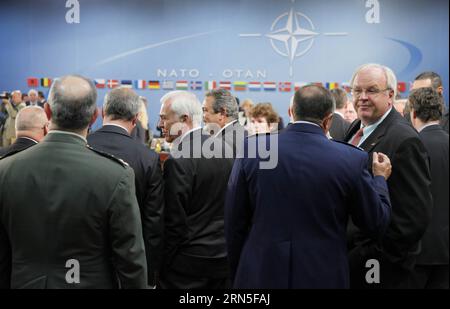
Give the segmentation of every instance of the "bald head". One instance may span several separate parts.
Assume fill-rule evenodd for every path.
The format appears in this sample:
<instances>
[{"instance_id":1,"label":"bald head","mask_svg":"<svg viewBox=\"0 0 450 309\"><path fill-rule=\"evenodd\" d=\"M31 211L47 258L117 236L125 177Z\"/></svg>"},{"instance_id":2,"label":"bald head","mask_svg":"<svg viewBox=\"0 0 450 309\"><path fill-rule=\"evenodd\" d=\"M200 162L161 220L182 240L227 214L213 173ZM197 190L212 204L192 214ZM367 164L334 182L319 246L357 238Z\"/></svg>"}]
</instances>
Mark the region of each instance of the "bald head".
<instances>
[{"instance_id":1,"label":"bald head","mask_svg":"<svg viewBox=\"0 0 450 309\"><path fill-rule=\"evenodd\" d=\"M46 135L47 131L47 126L48 122L47 117L44 111L41 107L35 106L31 106L23 108L17 115L15 125L16 127L16 137L26 137L34 139L39 142Z\"/></svg>"},{"instance_id":2,"label":"bald head","mask_svg":"<svg viewBox=\"0 0 450 309\"><path fill-rule=\"evenodd\" d=\"M73 75L68 75L54 81L50 90L48 99L49 107L48 115L52 123L52 128L61 130L74 131L82 131L86 130L90 123L95 121L97 92L93 82L81 76Z\"/></svg>"}]
</instances>

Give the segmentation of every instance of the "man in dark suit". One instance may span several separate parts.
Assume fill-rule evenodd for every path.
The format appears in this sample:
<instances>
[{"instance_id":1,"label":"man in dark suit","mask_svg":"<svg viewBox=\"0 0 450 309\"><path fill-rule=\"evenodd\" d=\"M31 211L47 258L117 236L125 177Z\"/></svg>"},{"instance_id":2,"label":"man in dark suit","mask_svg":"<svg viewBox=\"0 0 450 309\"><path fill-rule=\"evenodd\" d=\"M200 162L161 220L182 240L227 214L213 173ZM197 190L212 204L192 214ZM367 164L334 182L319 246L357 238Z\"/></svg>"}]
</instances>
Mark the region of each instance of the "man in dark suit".
<instances>
[{"instance_id":1,"label":"man in dark suit","mask_svg":"<svg viewBox=\"0 0 450 309\"><path fill-rule=\"evenodd\" d=\"M42 142L28 150L0 160L0 287L26 288L144 288L148 285L145 252L138 204L135 195L133 170L123 162L109 155L92 150L86 144L87 127L94 122L97 115L95 86L91 81L79 76L66 76L53 82L48 102L44 107L51 124L49 133Z\"/></svg>"},{"instance_id":2,"label":"man in dark suit","mask_svg":"<svg viewBox=\"0 0 450 309\"><path fill-rule=\"evenodd\" d=\"M424 87L430 87L437 91L443 98L443 94L444 90L442 82L440 75L431 71L427 71L429 72L424 72L418 75L415 79L411 88L411 90L418 89ZM449 113L448 108L443 114L441 118L440 123L445 132L449 133Z\"/></svg>"},{"instance_id":3,"label":"man in dark suit","mask_svg":"<svg viewBox=\"0 0 450 309\"><path fill-rule=\"evenodd\" d=\"M344 119L344 115L347 108L348 100L346 92L340 88L336 88L331 90L331 92L335 101L335 110L333 116L332 122L329 133L332 138L338 141L343 141L345 137L345 134L351 124Z\"/></svg>"},{"instance_id":4,"label":"man in dark suit","mask_svg":"<svg viewBox=\"0 0 450 309\"><path fill-rule=\"evenodd\" d=\"M220 138L227 144L232 147L232 153L226 154L227 157L232 158L236 158L243 148L244 141L248 133L242 125L238 121L239 107L237 103L236 98L232 96L230 92L224 89L214 89L206 94L204 99L202 108L203 112L203 121L205 125L205 131L212 136Z\"/></svg>"},{"instance_id":5,"label":"man in dark suit","mask_svg":"<svg viewBox=\"0 0 450 309\"><path fill-rule=\"evenodd\" d=\"M440 127L439 122L442 117L442 113L444 108L442 97L439 93L432 88L420 88L412 91L409 97L409 101L411 106L411 119L413 126L417 129L430 157L431 175L432 179L431 184L431 188L433 199L433 214L431 222L422 239L422 249L417 261L415 271L415 275L418 288L437 289L435 288L445 289L449 288L449 179L449 135Z\"/></svg>"},{"instance_id":6,"label":"man in dark suit","mask_svg":"<svg viewBox=\"0 0 450 309\"><path fill-rule=\"evenodd\" d=\"M367 169L368 155L355 147L326 138L333 114L333 99L329 91L321 86L310 85L302 88L295 94L293 109L294 122L278 135L253 136L248 138L248 146L264 142L271 147L277 147L278 164L271 169L262 168L263 161L259 155L236 160L229 180L225 211L226 235L228 251L235 288L349 288L349 276L346 239L346 227L349 214L353 217L357 225L375 238L383 234L390 217L390 205L386 182L391 170L389 158L382 154L374 154L373 168L377 177L372 178ZM247 148L249 154L254 152Z\"/></svg>"},{"instance_id":7,"label":"man in dark suit","mask_svg":"<svg viewBox=\"0 0 450 309\"><path fill-rule=\"evenodd\" d=\"M134 140L130 135L137 122L140 103L139 97L132 89L122 88L116 88L106 95L102 112L103 120L103 127L88 136L88 144L96 149L113 155L125 161L134 169L135 178L136 195L141 213L141 218L148 265L149 284L154 287L162 256L163 208L164 204L163 195L163 182L161 168L158 155L138 141Z\"/></svg>"},{"instance_id":8,"label":"man in dark suit","mask_svg":"<svg viewBox=\"0 0 450 309\"><path fill-rule=\"evenodd\" d=\"M232 166L232 159L223 159L222 145L224 141L203 134L200 126L202 114L200 103L194 94L183 91L175 91L167 94L161 99L160 126L167 142L173 143L170 157L164 164L165 198L165 218L164 265L161 274L160 283L162 288L225 288L229 286L229 274L224 232L224 202L227 183Z\"/></svg>"},{"instance_id":9,"label":"man in dark suit","mask_svg":"<svg viewBox=\"0 0 450 309\"><path fill-rule=\"evenodd\" d=\"M354 145L361 147L371 155L374 152L384 152L392 161L393 171L388 183L392 206L392 218L389 226L383 238L378 241L371 241L366 234L350 225L349 234L350 264L352 287L357 288L406 288L413 287L410 281L416 258L420 250L420 241L430 221L432 209L432 200L430 186L431 179L427 152L417 133L393 107L393 103L397 87L396 77L392 70L384 66L376 64L366 64L357 69L351 81L355 109L360 120L356 120L349 129L345 140ZM367 270L366 263L370 259L375 259L379 262L381 280L380 284L368 284L365 279Z\"/></svg>"},{"instance_id":10,"label":"man in dark suit","mask_svg":"<svg viewBox=\"0 0 450 309\"><path fill-rule=\"evenodd\" d=\"M20 110L16 118L16 139L14 143L8 147L0 148L0 157L8 156L22 151L40 142L46 135L48 131L48 122L47 117L43 109L35 106L33 107L29 106Z\"/></svg>"},{"instance_id":11,"label":"man in dark suit","mask_svg":"<svg viewBox=\"0 0 450 309\"><path fill-rule=\"evenodd\" d=\"M41 102L39 99L38 93L35 89L31 89L30 91L29 89L28 95L29 101L25 102L26 104L26 106L37 106L43 108L45 102Z\"/></svg>"}]
</instances>

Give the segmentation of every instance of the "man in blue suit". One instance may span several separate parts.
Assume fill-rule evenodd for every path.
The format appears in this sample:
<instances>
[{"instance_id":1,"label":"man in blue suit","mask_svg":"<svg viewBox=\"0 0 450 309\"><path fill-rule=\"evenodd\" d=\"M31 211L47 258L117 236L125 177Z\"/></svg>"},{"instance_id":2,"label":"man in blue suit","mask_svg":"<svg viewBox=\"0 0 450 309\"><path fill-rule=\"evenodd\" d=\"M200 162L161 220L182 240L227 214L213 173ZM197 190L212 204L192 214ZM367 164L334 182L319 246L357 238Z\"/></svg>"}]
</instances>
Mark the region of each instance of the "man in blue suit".
<instances>
[{"instance_id":1,"label":"man in blue suit","mask_svg":"<svg viewBox=\"0 0 450 309\"><path fill-rule=\"evenodd\" d=\"M367 170L368 154L350 145L329 140L326 136L333 115L334 103L331 93L321 86L310 85L302 88L295 94L292 110L295 122L278 135L252 136L247 141L247 146L265 143L270 147L278 147L278 164L272 169L261 169L265 160L260 154L253 158L249 155L236 160L229 180L225 212L225 226L229 259L235 288L349 288L349 281L346 232L347 222L350 214L355 224L375 238L380 237L388 225L391 209L386 181L391 172L391 165L388 157L380 153L373 154L373 178Z\"/></svg>"}]
</instances>

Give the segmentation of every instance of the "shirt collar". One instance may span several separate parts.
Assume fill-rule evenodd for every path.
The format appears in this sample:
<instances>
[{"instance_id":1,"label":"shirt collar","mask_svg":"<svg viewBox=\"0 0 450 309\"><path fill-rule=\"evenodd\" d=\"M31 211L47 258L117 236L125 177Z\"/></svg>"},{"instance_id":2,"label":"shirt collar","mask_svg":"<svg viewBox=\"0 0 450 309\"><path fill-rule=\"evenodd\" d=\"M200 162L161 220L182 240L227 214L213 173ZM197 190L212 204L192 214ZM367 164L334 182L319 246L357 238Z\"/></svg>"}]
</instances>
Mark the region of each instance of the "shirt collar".
<instances>
[{"instance_id":1,"label":"shirt collar","mask_svg":"<svg viewBox=\"0 0 450 309\"><path fill-rule=\"evenodd\" d=\"M129 134L127 129L124 127L118 124L112 123L104 123L103 126L115 126L120 128L126 131L127 134Z\"/></svg>"},{"instance_id":2,"label":"shirt collar","mask_svg":"<svg viewBox=\"0 0 450 309\"><path fill-rule=\"evenodd\" d=\"M66 131L56 130L52 130L48 132L48 134L52 134L54 133L70 135L75 136L81 139L86 143L87 143L87 141L85 137L76 133Z\"/></svg>"},{"instance_id":3,"label":"shirt collar","mask_svg":"<svg viewBox=\"0 0 450 309\"><path fill-rule=\"evenodd\" d=\"M439 125L439 122L431 122L433 123L428 123L421 127L416 130L419 132L420 132L426 128L434 125Z\"/></svg>"},{"instance_id":4,"label":"shirt collar","mask_svg":"<svg viewBox=\"0 0 450 309\"><path fill-rule=\"evenodd\" d=\"M334 112L334 113L339 115L343 118L345 118L345 117L341 112L337 111Z\"/></svg>"},{"instance_id":5,"label":"shirt collar","mask_svg":"<svg viewBox=\"0 0 450 309\"><path fill-rule=\"evenodd\" d=\"M312 122L306 121L296 121L291 124L310 124L320 127L318 124Z\"/></svg>"},{"instance_id":6,"label":"shirt collar","mask_svg":"<svg viewBox=\"0 0 450 309\"><path fill-rule=\"evenodd\" d=\"M17 138L20 138L30 140L36 143L37 145L38 143L39 142L34 139L28 137L22 136Z\"/></svg>"},{"instance_id":7,"label":"shirt collar","mask_svg":"<svg viewBox=\"0 0 450 309\"><path fill-rule=\"evenodd\" d=\"M378 126L378 125L382 123L387 116L388 116L392 109L392 106L376 123L369 125L365 127L363 125L361 121L361 128L365 128L363 130L363 135L365 136L369 134L375 130Z\"/></svg>"}]
</instances>

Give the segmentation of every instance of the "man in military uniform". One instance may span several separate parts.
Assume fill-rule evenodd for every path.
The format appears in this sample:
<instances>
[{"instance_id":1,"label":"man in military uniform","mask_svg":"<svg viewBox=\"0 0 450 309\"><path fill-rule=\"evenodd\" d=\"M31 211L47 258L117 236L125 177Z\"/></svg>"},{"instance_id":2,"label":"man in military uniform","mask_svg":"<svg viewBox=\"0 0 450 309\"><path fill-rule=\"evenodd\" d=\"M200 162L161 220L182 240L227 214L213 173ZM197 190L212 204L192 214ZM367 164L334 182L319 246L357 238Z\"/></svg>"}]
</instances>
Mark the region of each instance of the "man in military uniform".
<instances>
[{"instance_id":1,"label":"man in military uniform","mask_svg":"<svg viewBox=\"0 0 450 309\"><path fill-rule=\"evenodd\" d=\"M89 125L97 118L96 100L97 94L92 82L80 76L66 76L55 81L44 109L50 121L49 133L42 142L28 150L0 160L0 288L145 288L147 284L146 261L139 210L135 194L133 170L124 163L108 155L96 152L88 148L85 139Z\"/></svg>"},{"instance_id":2,"label":"man in military uniform","mask_svg":"<svg viewBox=\"0 0 450 309\"><path fill-rule=\"evenodd\" d=\"M18 113L22 108L26 107L25 103L22 100L22 95L20 91L13 91L11 101L7 100L2 100L2 104L3 103L8 114L8 116L6 119L3 130L2 143L2 147L6 147L10 145L14 142L16 134L15 129L15 120Z\"/></svg>"}]
</instances>

